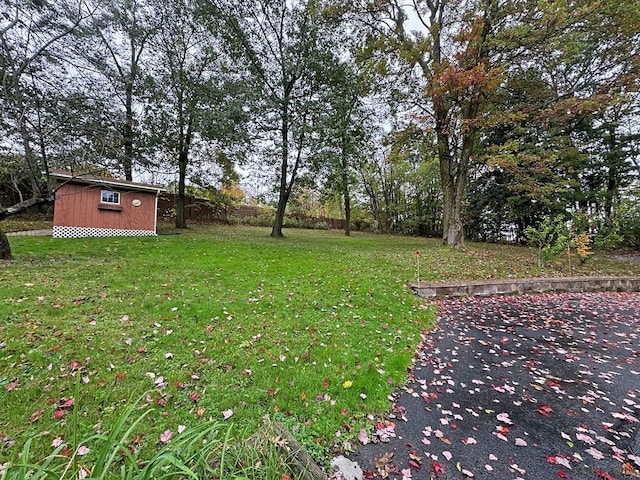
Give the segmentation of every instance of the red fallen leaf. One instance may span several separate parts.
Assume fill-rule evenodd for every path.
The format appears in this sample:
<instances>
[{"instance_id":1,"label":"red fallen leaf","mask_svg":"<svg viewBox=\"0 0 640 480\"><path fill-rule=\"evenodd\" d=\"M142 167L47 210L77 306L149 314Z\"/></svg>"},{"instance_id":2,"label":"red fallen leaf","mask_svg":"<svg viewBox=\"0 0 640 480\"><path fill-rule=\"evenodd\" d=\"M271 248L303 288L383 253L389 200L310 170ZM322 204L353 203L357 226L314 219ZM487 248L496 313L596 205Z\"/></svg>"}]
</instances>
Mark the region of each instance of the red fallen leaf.
<instances>
[{"instance_id":1,"label":"red fallen leaf","mask_svg":"<svg viewBox=\"0 0 640 480\"><path fill-rule=\"evenodd\" d=\"M118 372L120 373L116 373L115 378L116 380L120 380L125 376L125 372Z\"/></svg>"},{"instance_id":2,"label":"red fallen leaf","mask_svg":"<svg viewBox=\"0 0 640 480\"><path fill-rule=\"evenodd\" d=\"M74 399L75 398L71 398L67 400L66 400L62 403L60 407L63 408L67 408L73 406L75 402Z\"/></svg>"},{"instance_id":3,"label":"red fallen leaf","mask_svg":"<svg viewBox=\"0 0 640 480\"><path fill-rule=\"evenodd\" d=\"M16 382L10 382L12 383L8 383L5 387L6 391L11 391L18 387L18 383Z\"/></svg>"},{"instance_id":4,"label":"red fallen leaf","mask_svg":"<svg viewBox=\"0 0 640 480\"><path fill-rule=\"evenodd\" d=\"M291 480L291 477L286 474L282 473L284 474L281 474L281 479L284 480Z\"/></svg>"},{"instance_id":5,"label":"red fallen leaf","mask_svg":"<svg viewBox=\"0 0 640 480\"><path fill-rule=\"evenodd\" d=\"M197 392L192 392L190 395L190 397L193 401L197 403L199 400L199 396Z\"/></svg>"},{"instance_id":6,"label":"red fallen leaf","mask_svg":"<svg viewBox=\"0 0 640 480\"><path fill-rule=\"evenodd\" d=\"M611 475L607 472L596 469L595 472L598 477L599 478L603 480L616 480L616 478Z\"/></svg>"},{"instance_id":7,"label":"red fallen leaf","mask_svg":"<svg viewBox=\"0 0 640 480\"><path fill-rule=\"evenodd\" d=\"M329 385L328 380L327 382L326 380L322 382L322 387L326 389L327 387L328 389Z\"/></svg>"},{"instance_id":8,"label":"red fallen leaf","mask_svg":"<svg viewBox=\"0 0 640 480\"><path fill-rule=\"evenodd\" d=\"M443 474L445 473L445 469L436 461L432 461L432 468L434 472L436 475Z\"/></svg>"},{"instance_id":9,"label":"red fallen leaf","mask_svg":"<svg viewBox=\"0 0 640 480\"><path fill-rule=\"evenodd\" d=\"M538 412L544 416L549 416L552 411L553 413L553 410L550 406L546 405L542 405L538 410Z\"/></svg>"},{"instance_id":10,"label":"red fallen leaf","mask_svg":"<svg viewBox=\"0 0 640 480\"><path fill-rule=\"evenodd\" d=\"M147 348L143 346L142 347L138 347L137 352L140 353L145 353L147 352Z\"/></svg>"},{"instance_id":11,"label":"red fallen leaf","mask_svg":"<svg viewBox=\"0 0 640 480\"><path fill-rule=\"evenodd\" d=\"M166 400L162 399L163 398L158 398L156 402L157 402L157 404L161 406L165 406L166 404Z\"/></svg>"},{"instance_id":12,"label":"red fallen leaf","mask_svg":"<svg viewBox=\"0 0 640 480\"><path fill-rule=\"evenodd\" d=\"M65 457L69 457L71 453L71 450L69 446L65 446L61 452L61 455Z\"/></svg>"},{"instance_id":13,"label":"red fallen leaf","mask_svg":"<svg viewBox=\"0 0 640 480\"><path fill-rule=\"evenodd\" d=\"M58 419L62 418L65 414L66 412L63 410L58 409L53 412L52 417L54 419Z\"/></svg>"},{"instance_id":14,"label":"red fallen leaf","mask_svg":"<svg viewBox=\"0 0 640 480\"><path fill-rule=\"evenodd\" d=\"M348 412L346 409L342 409L341 412L340 412L342 416L347 416Z\"/></svg>"},{"instance_id":15,"label":"red fallen leaf","mask_svg":"<svg viewBox=\"0 0 640 480\"><path fill-rule=\"evenodd\" d=\"M558 471L557 474L558 477L565 479L569 478L569 477L566 473L562 471Z\"/></svg>"},{"instance_id":16,"label":"red fallen leaf","mask_svg":"<svg viewBox=\"0 0 640 480\"><path fill-rule=\"evenodd\" d=\"M40 417L44 411L44 409L38 409L30 416L29 421L31 423L33 423L39 420Z\"/></svg>"}]
</instances>

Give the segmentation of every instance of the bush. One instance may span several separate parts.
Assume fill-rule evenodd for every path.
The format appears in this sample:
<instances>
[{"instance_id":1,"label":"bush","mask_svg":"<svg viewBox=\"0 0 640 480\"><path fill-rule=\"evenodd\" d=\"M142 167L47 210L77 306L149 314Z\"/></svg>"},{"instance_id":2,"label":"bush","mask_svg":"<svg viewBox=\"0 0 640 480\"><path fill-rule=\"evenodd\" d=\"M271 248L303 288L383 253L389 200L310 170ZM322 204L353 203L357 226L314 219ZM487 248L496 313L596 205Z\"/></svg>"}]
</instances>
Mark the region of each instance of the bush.
<instances>
[{"instance_id":1,"label":"bush","mask_svg":"<svg viewBox=\"0 0 640 480\"><path fill-rule=\"evenodd\" d=\"M538 248L538 260L541 267L544 262L554 258L570 246L571 239L571 235L562 214L552 218L549 216L544 217L542 221L537 228L532 226L527 227L523 232L530 245Z\"/></svg>"},{"instance_id":2,"label":"bush","mask_svg":"<svg viewBox=\"0 0 640 480\"><path fill-rule=\"evenodd\" d=\"M619 233L622 246L636 250L640 250L640 192L624 199L621 204L619 211L620 222L619 223Z\"/></svg>"}]
</instances>

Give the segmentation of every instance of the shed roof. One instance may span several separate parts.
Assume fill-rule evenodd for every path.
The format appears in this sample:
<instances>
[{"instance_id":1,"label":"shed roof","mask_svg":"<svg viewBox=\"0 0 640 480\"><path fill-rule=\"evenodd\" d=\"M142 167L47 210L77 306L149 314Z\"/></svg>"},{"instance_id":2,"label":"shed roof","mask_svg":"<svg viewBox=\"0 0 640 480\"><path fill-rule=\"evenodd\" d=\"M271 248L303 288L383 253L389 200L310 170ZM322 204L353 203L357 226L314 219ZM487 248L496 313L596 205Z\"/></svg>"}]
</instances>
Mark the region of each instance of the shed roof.
<instances>
[{"instance_id":1,"label":"shed roof","mask_svg":"<svg viewBox=\"0 0 640 480\"><path fill-rule=\"evenodd\" d=\"M77 173L60 170L53 170L48 173L51 178L57 179L68 182L102 186L113 188L118 188L136 191L142 191L159 193L166 190L163 186L150 184L141 183L82 173Z\"/></svg>"}]
</instances>

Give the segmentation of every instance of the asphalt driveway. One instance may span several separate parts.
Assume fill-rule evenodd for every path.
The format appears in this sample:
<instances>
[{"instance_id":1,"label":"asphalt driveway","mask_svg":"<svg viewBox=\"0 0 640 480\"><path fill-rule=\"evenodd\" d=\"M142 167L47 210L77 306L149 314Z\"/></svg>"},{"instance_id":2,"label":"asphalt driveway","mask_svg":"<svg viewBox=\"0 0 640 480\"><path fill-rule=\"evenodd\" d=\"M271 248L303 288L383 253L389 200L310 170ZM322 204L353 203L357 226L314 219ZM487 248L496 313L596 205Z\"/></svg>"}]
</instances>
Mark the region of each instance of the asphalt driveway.
<instances>
[{"instance_id":1,"label":"asphalt driveway","mask_svg":"<svg viewBox=\"0 0 640 480\"><path fill-rule=\"evenodd\" d=\"M374 431L350 458L361 466L365 478L418 479L456 479L545 480L557 478L606 480L640 478L640 293L598 293L594 294L551 294L528 296L456 299L443 302L437 328L425 335L413 368L411 381L397 394L397 402L387 420L376 424Z\"/></svg>"}]
</instances>

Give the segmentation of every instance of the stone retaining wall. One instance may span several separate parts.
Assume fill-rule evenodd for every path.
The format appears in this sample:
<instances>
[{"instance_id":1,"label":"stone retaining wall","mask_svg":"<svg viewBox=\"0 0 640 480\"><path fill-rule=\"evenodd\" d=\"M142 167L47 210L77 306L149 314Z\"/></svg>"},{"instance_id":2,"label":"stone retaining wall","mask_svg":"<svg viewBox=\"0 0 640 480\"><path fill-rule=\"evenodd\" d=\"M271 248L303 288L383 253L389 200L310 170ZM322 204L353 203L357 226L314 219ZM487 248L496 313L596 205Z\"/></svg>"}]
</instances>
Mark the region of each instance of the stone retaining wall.
<instances>
[{"instance_id":1,"label":"stone retaining wall","mask_svg":"<svg viewBox=\"0 0 640 480\"><path fill-rule=\"evenodd\" d=\"M459 296L484 296L500 294L514 294L552 292L565 292L640 291L640 277L560 277L556 278L540 278L518 279L491 280L460 282L424 283L413 283L409 286L415 293L424 298Z\"/></svg>"}]
</instances>

